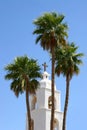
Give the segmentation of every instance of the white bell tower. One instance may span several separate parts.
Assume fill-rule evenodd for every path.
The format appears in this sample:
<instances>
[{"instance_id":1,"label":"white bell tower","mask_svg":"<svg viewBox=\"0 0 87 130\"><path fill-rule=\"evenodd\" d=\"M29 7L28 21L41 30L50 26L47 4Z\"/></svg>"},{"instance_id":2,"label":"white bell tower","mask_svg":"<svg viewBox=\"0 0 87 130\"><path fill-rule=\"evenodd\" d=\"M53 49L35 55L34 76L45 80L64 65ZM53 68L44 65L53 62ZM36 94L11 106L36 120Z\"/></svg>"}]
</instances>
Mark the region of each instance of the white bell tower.
<instances>
[{"instance_id":1,"label":"white bell tower","mask_svg":"<svg viewBox=\"0 0 87 130\"><path fill-rule=\"evenodd\" d=\"M42 80L40 82L39 87L36 93L36 95L32 95L30 96L31 110L31 115L33 122L33 129L31 130L50 130L51 114L51 107L52 103L51 98L51 80L49 80L49 76L50 76L45 70L44 73L42 75ZM55 116L54 123L54 130L62 130L62 125L63 113L61 111L60 97L60 93L57 89L56 91L56 85L55 88L55 114L54 118Z\"/></svg>"}]
</instances>

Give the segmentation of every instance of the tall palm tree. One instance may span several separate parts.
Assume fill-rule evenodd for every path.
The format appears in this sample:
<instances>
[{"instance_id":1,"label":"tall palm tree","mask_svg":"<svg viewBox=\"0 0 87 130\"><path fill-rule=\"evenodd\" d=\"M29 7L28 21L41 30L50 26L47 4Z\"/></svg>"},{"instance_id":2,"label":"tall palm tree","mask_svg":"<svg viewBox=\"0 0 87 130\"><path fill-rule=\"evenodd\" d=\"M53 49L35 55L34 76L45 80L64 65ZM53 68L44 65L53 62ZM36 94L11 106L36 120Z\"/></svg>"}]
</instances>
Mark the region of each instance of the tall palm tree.
<instances>
[{"instance_id":1,"label":"tall palm tree","mask_svg":"<svg viewBox=\"0 0 87 130\"><path fill-rule=\"evenodd\" d=\"M64 108L63 123L62 130L66 130L66 119L68 106L69 96L70 82L74 74L78 75L80 70L79 67L80 64L82 64L81 56L82 58L83 54L84 53L77 53L77 51L78 47L74 45L76 44L73 43L69 44L65 47L63 47L57 48L55 54L56 52L56 64L55 71L58 76L60 76L60 74L64 74L62 75L66 77L66 90L65 103Z\"/></svg>"},{"instance_id":2,"label":"tall palm tree","mask_svg":"<svg viewBox=\"0 0 87 130\"><path fill-rule=\"evenodd\" d=\"M40 17L35 20L34 23L36 27L36 28L33 33L33 34L37 34L36 43L36 45L39 41L41 46L44 50L50 51L50 52L52 55L52 71L51 76L52 84L51 88L52 94L52 102L51 117L51 123L50 130L53 130L54 114L54 84L55 76L54 78L55 71L54 67L55 63L55 55L54 51L56 46L57 46L57 44L65 45L66 42L65 37L67 37L67 24L63 23L64 17L64 15L60 15L55 13L56 12L51 12L53 13L46 13Z\"/></svg>"},{"instance_id":3,"label":"tall palm tree","mask_svg":"<svg viewBox=\"0 0 87 130\"><path fill-rule=\"evenodd\" d=\"M41 76L40 71L40 67L37 63L37 61L33 59L30 59L26 56L22 56L24 57L17 57L14 61L13 63L9 64L5 67L5 69L7 72L6 76L5 74L5 79L10 80L12 81L10 87L12 91L13 89L13 91L17 97L25 91L26 98L27 118L28 116L28 130L32 130L32 122L30 110L29 98L29 94L34 94L38 87L38 83L37 78L39 78Z\"/></svg>"}]
</instances>

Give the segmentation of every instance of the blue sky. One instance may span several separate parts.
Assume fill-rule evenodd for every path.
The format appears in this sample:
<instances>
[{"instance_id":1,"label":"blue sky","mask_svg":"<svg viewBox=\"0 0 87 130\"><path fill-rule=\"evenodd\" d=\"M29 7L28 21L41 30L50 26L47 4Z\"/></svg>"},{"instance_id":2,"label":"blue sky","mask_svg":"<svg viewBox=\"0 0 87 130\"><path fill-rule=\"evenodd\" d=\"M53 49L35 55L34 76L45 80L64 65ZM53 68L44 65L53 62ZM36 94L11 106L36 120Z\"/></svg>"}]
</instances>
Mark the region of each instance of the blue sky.
<instances>
[{"instance_id":1,"label":"blue sky","mask_svg":"<svg viewBox=\"0 0 87 130\"><path fill-rule=\"evenodd\" d=\"M51 72L50 67L51 69L50 65L49 54L45 51L38 45L35 45L35 40L36 36L32 36L34 35L32 33L34 29L33 20L40 16L45 12L50 12L54 11L65 15L65 21L69 26L69 38L68 38L70 42L74 41L75 42L77 46L79 46L78 52L82 52L86 55L83 59L83 64L80 68L80 73L78 76L74 76L71 82L70 88L70 92L69 105L67 119L67 130L78 130L87 129L87 101L86 103L87 95L87 85L86 87L87 81L87 76L86 72L87 68L87 50L86 46L87 38L87 1L85 0L78 0L74 1L66 0L16 0L0 0L0 54L1 52L0 59L1 59L0 64L0 118L0 130L25 130L26 122L26 111L25 96L24 94L19 96L19 98L16 98L14 94L10 89L10 81L5 81L4 76L6 73L4 70L4 66L12 62L15 57L18 56L28 55L31 59L32 58L38 59L39 64L42 65L42 63L47 62L48 66L47 70L49 73ZM63 110L64 101L65 93L65 78L62 77L58 78L56 77L56 83L57 89L61 90L61 109Z\"/></svg>"}]
</instances>

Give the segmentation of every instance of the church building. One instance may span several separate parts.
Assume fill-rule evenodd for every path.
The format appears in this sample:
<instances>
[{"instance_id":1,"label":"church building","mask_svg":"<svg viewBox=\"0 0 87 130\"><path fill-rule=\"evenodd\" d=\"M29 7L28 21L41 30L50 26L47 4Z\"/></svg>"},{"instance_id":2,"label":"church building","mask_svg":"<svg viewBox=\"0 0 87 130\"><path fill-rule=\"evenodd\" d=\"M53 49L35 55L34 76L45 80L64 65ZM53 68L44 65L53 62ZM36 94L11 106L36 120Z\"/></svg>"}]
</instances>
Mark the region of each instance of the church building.
<instances>
[{"instance_id":1,"label":"church building","mask_svg":"<svg viewBox=\"0 0 87 130\"><path fill-rule=\"evenodd\" d=\"M32 119L33 123L33 127L32 130L50 130L51 114L52 101L51 98L52 100L51 95L51 80L49 78L50 75L46 72L46 66L43 67L45 67L44 70L43 75L42 73L42 78L39 82L39 87L35 95L31 95L30 98L31 114ZM63 112L61 112L61 108L60 93L56 88L56 84L55 87L55 104L54 102L55 106L55 113L54 118L55 116L54 123L54 130L62 130L62 126Z\"/></svg>"}]
</instances>

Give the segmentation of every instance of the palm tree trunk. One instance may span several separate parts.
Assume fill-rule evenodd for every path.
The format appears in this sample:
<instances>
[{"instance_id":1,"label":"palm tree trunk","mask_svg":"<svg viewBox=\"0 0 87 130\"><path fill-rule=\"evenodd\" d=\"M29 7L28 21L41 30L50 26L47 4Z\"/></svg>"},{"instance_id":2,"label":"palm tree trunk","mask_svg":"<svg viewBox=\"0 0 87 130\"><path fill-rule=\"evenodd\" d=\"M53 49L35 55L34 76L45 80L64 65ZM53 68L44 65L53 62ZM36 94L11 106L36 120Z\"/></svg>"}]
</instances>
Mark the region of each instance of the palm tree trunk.
<instances>
[{"instance_id":1,"label":"palm tree trunk","mask_svg":"<svg viewBox=\"0 0 87 130\"><path fill-rule=\"evenodd\" d=\"M26 94L26 103L27 113L27 117L28 129L26 130L32 130L32 122L30 109L29 96L29 89L28 91L29 85L29 81L27 76L25 75L23 75L25 79L26 83L26 92L25 90Z\"/></svg>"},{"instance_id":2,"label":"palm tree trunk","mask_svg":"<svg viewBox=\"0 0 87 130\"><path fill-rule=\"evenodd\" d=\"M31 130L32 125L31 122L32 124L31 119L30 109L29 100L29 96L27 88L26 91L26 101L27 113L27 118L28 126L28 130Z\"/></svg>"},{"instance_id":3,"label":"palm tree trunk","mask_svg":"<svg viewBox=\"0 0 87 130\"><path fill-rule=\"evenodd\" d=\"M55 75L55 70L54 66L55 64L55 60L54 47L52 49L52 71L51 78L52 82L51 87L52 98L52 102L51 115L51 123L50 130L53 130L54 128L54 108L55 110L54 105L54 82L55 78L54 73Z\"/></svg>"},{"instance_id":4,"label":"palm tree trunk","mask_svg":"<svg viewBox=\"0 0 87 130\"><path fill-rule=\"evenodd\" d=\"M69 96L69 87L70 79L68 74L66 77L66 93L65 102L64 109L63 122L62 130L66 130L66 119L68 106Z\"/></svg>"},{"instance_id":5,"label":"palm tree trunk","mask_svg":"<svg viewBox=\"0 0 87 130\"><path fill-rule=\"evenodd\" d=\"M28 91L29 85L28 78L29 77L25 76L26 84L27 84L26 87L26 102L27 114L27 118L28 126L28 130L32 130L32 123L30 110L29 95L29 89Z\"/></svg>"}]
</instances>

